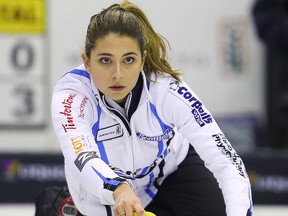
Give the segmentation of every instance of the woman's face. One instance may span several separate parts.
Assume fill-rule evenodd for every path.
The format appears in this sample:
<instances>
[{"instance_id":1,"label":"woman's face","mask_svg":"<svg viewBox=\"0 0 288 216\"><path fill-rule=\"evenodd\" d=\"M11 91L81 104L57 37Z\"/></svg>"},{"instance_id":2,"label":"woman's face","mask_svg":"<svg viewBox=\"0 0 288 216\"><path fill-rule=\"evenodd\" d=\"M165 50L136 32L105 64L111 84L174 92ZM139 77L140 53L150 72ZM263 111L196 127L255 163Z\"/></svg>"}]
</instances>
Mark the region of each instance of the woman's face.
<instances>
[{"instance_id":1,"label":"woman's face","mask_svg":"<svg viewBox=\"0 0 288 216\"><path fill-rule=\"evenodd\" d=\"M143 58L137 40L128 36L111 33L107 35L97 40L95 46L91 51L91 55L89 59L83 52L82 58L88 73L90 73L96 86L101 92L121 105L124 103L129 92L133 89L137 82L140 72L143 67L146 55L146 51L144 51Z\"/></svg>"}]
</instances>

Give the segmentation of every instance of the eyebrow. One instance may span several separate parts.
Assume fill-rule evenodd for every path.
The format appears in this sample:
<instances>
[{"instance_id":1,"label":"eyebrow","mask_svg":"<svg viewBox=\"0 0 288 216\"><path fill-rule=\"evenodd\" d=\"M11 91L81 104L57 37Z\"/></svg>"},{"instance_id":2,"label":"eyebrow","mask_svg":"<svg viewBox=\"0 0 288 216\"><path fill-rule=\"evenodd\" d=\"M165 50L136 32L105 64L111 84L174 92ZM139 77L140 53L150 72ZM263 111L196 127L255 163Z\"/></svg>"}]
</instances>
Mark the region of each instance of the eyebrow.
<instances>
[{"instance_id":1,"label":"eyebrow","mask_svg":"<svg viewBox=\"0 0 288 216\"><path fill-rule=\"evenodd\" d=\"M99 56L112 56L110 57L114 56L110 53L100 53L96 55ZM133 52L129 52L127 53L126 53L122 56L136 55L137 57L137 53Z\"/></svg>"}]
</instances>

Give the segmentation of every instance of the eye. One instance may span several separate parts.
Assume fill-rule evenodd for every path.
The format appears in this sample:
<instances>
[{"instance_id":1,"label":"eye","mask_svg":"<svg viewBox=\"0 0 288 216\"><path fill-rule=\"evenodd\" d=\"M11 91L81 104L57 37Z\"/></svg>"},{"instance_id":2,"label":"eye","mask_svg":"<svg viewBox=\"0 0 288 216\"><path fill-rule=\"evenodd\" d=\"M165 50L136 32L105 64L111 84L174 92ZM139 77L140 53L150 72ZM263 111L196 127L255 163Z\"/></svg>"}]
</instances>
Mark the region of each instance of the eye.
<instances>
[{"instance_id":1,"label":"eye","mask_svg":"<svg viewBox=\"0 0 288 216\"><path fill-rule=\"evenodd\" d=\"M101 58L99 61L103 64L107 64L111 63L111 60L110 59L105 57L106 58Z\"/></svg>"},{"instance_id":2,"label":"eye","mask_svg":"<svg viewBox=\"0 0 288 216\"><path fill-rule=\"evenodd\" d=\"M125 58L124 62L128 64L130 64L134 62L136 60L132 57L129 57Z\"/></svg>"}]
</instances>

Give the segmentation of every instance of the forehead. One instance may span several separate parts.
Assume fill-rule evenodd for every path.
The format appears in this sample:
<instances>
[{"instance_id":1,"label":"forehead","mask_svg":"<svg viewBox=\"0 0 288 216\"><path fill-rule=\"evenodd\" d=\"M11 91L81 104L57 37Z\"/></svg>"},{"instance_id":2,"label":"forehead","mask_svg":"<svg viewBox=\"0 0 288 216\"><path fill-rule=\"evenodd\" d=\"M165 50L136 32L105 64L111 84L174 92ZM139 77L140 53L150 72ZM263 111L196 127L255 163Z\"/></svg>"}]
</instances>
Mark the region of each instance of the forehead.
<instances>
[{"instance_id":1,"label":"forehead","mask_svg":"<svg viewBox=\"0 0 288 216\"><path fill-rule=\"evenodd\" d=\"M102 52L105 51L113 52L126 51L124 50L129 51L140 52L140 46L137 39L134 38L126 35L121 35L114 33L109 33L107 35L97 39L95 43L94 49L96 52L98 51Z\"/></svg>"}]
</instances>

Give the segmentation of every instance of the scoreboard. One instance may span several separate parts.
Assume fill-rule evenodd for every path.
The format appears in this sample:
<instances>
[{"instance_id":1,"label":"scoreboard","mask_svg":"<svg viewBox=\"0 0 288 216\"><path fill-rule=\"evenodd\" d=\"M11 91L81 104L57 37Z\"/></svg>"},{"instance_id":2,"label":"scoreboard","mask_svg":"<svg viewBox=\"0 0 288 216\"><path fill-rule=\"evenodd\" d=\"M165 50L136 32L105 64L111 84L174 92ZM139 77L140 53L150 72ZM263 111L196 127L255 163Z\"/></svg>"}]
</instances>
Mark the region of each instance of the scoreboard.
<instances>
[{"instance_id":1,"label":"scoreboard","mask_svg":"<svg viewBox=\"0 0 288 216\"><path fill-rule=\"evenodd\" d=\"M46 4L45 0L0 0L0 95L1 105L0 120L0 129L23 129L44 127L47 123L47 113L49 105L48 95L49 83L49 57L46 16Z\"/></svg>"}]
</instances>

